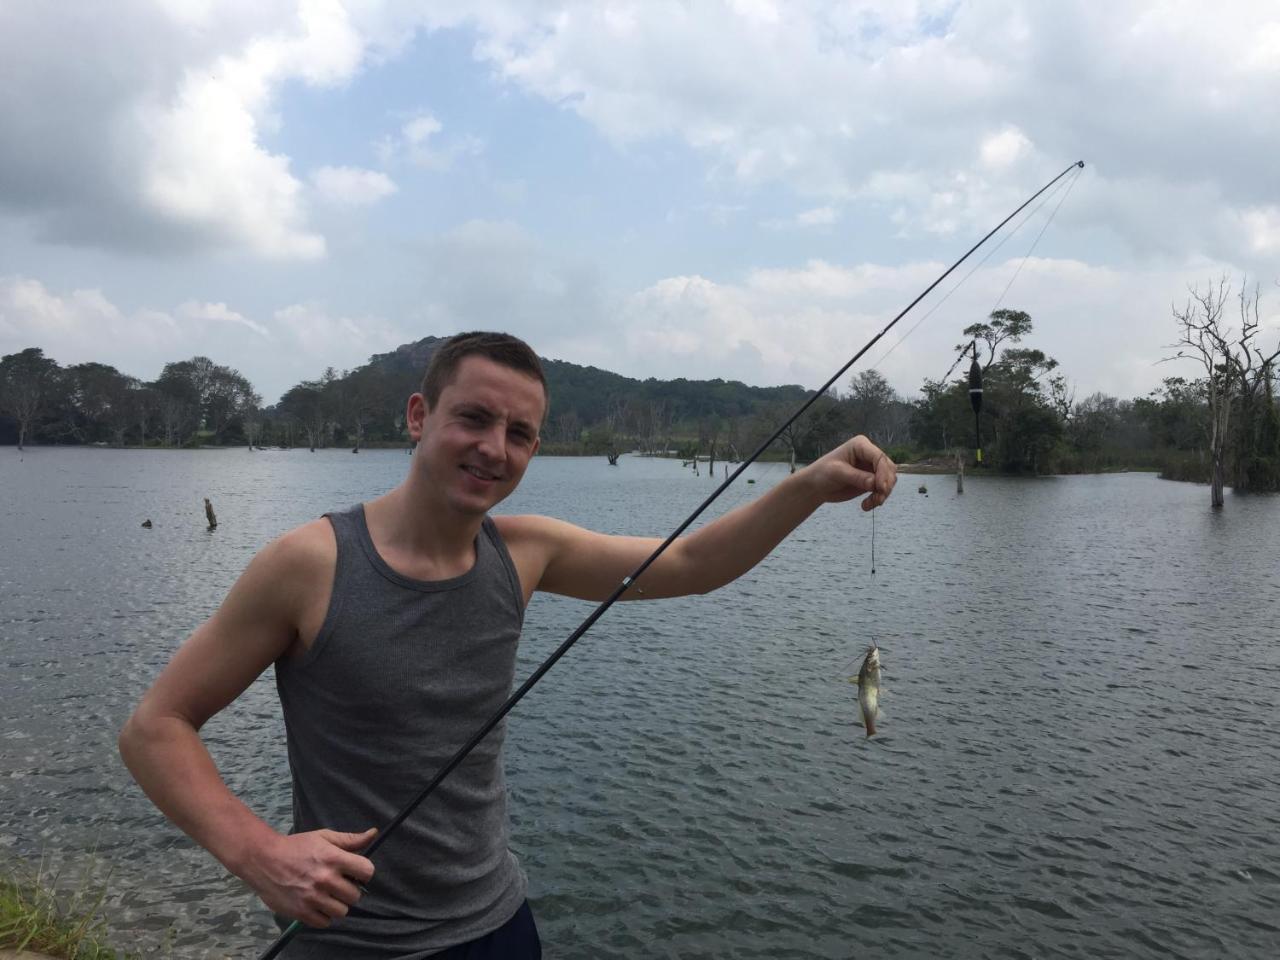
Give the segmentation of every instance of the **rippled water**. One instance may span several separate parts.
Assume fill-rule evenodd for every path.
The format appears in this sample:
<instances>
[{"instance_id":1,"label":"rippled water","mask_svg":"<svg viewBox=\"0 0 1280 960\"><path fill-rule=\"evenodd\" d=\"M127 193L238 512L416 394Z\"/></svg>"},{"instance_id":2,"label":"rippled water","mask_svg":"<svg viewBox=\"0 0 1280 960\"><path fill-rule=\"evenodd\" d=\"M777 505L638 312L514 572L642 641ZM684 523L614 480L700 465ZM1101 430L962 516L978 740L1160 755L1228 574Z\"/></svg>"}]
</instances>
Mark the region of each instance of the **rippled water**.
<instances>
[{"instance_id":1,"label":"rippled water","mask_svg":"<svg viewBox=\"0 0 1280 960\"><path fill-rule=\"evenodd\" d=\"M531 898L550 957L1267 957L1280 955L1280 497L1233 497L1215 514L1204 487L1119 475L1028 480L969 479L961 498L949 478L906 478L876 521L877 576L870 577L870 519L855 509L827 507L740 582L707 597L615 606L513 713L507 751L515 845L531 878ZM254 957L274 936L267 915L241 884L159 817L117 762L113 738L134 702L180 641L211 612L254 551L275 535L330 508L372 497L400 480L409 459L401 452L159 452L6 448L0 464L0 858L48 860L71 883L91 867L111 871L107 909L118 943L186 958ZM712 487L674 462L626 459L614 470L597 460L539 459L505 510L546 512L607 531L667 534ZM272 823L287 825L289 804L282 724L269 674L205 728L209 745L231 787ZM592 608L574 601L538 596L527 614L520 673L527 674ZM873 633L886 660L881 737L864 739L847 676ZM764 465L729 490L712 514L757 496L785 474ZM204 530L202 497L211 496L222 524L213 535ZM418 787L430 772L406 770L406 783Z\"/></svg>"}]
</instances>

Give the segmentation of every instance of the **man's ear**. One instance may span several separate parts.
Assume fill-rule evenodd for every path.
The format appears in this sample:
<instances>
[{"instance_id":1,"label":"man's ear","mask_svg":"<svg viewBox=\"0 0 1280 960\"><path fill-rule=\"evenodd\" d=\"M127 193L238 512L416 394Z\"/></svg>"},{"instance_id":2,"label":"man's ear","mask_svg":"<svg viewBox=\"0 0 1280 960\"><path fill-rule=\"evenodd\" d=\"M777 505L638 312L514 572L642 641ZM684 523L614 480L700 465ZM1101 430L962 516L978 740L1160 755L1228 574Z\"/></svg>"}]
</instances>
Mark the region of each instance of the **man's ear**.
<instances>
[{"instance_id":1,"label":"man's ear","mask_svg":"<svg viewBox=\"0 0 1280 960\"><path fill-rule=\"evenodd\" d=\"M410 397L407 403L406 414L406 424L410 439L416 444L421 441L424 430L425 421L429 411L425 397L420 392L415 392Z\"/></svg>"}]
</instances>

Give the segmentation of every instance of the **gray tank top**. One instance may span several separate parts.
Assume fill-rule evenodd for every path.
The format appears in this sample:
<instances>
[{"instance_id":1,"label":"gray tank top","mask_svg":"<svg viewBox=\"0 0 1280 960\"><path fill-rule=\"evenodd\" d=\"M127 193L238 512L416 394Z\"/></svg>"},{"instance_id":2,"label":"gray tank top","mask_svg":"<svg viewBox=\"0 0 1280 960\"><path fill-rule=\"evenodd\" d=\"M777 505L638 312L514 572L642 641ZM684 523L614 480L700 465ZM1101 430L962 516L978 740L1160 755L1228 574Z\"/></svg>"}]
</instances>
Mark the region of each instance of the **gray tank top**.
<instances>
[{"instance_id":1,"label":"gray tank top","mask_svg":"<svg viewBox=\"0 0 1280 960\"><path fill-rule=\"evenodd\" d=\"M523 611L522 596L513 563L491 519L484 518L472 569L453 579L425 583L399 574L378 555L368 531L363 505L327 515L337 538L337 562L329 609L314 642L304 654L276 662L276 681L284 715L293 787L293 833L325 828L352 833L386 825L510 694ZM347 916L324 930L304 929L286 951L294 960L361 960L367 958L415 960L498 929L525 900L527 881L509 847L503 762L504 719L372 857L376 872L367 892Z\"/></svg>"}]
</instances>

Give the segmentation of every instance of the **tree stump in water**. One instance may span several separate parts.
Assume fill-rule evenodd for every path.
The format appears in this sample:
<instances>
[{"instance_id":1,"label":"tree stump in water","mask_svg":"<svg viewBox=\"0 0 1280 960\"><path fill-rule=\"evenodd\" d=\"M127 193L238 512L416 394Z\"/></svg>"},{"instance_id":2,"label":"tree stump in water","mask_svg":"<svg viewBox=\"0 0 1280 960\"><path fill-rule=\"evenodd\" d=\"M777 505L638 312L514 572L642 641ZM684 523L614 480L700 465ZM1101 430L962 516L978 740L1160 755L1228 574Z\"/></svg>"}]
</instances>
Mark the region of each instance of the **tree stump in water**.
<instances>
[{"instance_id":1,"label":"tree stump in water","mask_svg":"<svg viewBox=\"0 0 1280 960\"><path fill-rule=\"evenodd\" d=\"M208 523L208 530L212 531L216 529L218 524L217 519L209 498L204 498L205 512Z\"/></svg>"}]
</instances>

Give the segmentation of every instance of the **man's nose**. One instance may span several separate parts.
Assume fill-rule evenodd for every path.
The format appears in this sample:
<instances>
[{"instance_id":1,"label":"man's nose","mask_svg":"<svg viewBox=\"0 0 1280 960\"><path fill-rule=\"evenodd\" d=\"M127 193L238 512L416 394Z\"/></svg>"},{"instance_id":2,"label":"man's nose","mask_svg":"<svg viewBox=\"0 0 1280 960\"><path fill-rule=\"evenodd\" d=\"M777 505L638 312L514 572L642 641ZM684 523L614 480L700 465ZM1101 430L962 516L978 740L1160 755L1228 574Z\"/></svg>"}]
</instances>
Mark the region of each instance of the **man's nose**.
<instances>
[{"instance_id":1,"label":"man's nose","mask_svg":"<svg viewBox=\"0 0 1280 960\"><path fill-rule=\"evenodd\" d=\"M496 460L505 460L506 434L504 425L497 423L484 432L480 441L481 452L486 456Z\"/></svg>"}]
</instances>

